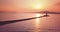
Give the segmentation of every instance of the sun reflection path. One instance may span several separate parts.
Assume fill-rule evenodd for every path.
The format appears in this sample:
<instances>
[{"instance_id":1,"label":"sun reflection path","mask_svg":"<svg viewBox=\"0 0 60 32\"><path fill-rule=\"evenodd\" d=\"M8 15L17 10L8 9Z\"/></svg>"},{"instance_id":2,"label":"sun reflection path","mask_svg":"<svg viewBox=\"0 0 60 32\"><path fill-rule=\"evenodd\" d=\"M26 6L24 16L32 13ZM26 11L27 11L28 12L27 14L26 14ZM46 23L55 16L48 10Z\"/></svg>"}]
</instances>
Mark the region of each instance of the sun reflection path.
<instances>
[{"instance_id":1,"label":"sun reflection path","mask_svg":"<svg viewBox=\"0 0 60 32\"><path fill-rule=\"evenodd\" d=\"M41 22L40 18L36 18L35 21L35 25L34 32L39 32L39 26L40 28L39 24L41 23L40 20ZM40 14L36 14L35 17L40 17L42 15Z\"/></svg>"}]
</instances>

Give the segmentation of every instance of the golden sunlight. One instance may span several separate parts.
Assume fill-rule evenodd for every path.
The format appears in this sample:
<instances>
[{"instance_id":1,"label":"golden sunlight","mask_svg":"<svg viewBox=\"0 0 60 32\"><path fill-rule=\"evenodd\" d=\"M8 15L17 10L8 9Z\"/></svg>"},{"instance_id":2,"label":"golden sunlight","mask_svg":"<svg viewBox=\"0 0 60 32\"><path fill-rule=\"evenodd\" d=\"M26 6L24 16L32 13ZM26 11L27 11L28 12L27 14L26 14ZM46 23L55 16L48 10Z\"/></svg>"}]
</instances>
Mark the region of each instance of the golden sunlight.
<instances>
[{"instance_id":1,"label":"golden sunlight","mask_svg":"<svg viewBox=\"0 0 60 32\"><path fill-rule=\"evenodd\" d=\"M39 9L41 8L39 4L37 5L36 6L36 7L34 8Z\"/></svg>"},{"instance_id":2,"label":"golden sunlight","mask_svg":"<svg viewBox=\"0 0 60 32\"><path fill-rule=\"evenodd\" d=\"M42 8L41 4L37 4L33 6L33 9L41 9Z\"/></svg>"},{"instance_id":3,"label":"golden sunlight","mask_svg":"<svg viewBox=\"0 0 60 32\"><path fill-rule=\"evenodd\" d=\"M35 25L34 32L39 32L41 30L39 30L40 18L36 18L35 21ZM40 17L42 15L40 14L35 14L35 17Z\"/></svg>"},{"instance_id":4,"label":"golden sunlight","mask_svg":"<svg viewBox=\"0 0 60 32\"><path fill-rule=\"evenodd\" d=\"M36 14L35 18L36 17L40 17L42 15L40 14Z\"/></svg>"},{"instance_id":5,"label":"golden sunlight","mask_svg":"<svg viewBox=\"0 0 60 32\"><path fill-rule=\"evenodd\" d=\"M36 18L36 26L38 26L40 21L40 18ZM40 17L42 15L40 14L36 14L36 17Z\"/></svg>"}]
</instances>

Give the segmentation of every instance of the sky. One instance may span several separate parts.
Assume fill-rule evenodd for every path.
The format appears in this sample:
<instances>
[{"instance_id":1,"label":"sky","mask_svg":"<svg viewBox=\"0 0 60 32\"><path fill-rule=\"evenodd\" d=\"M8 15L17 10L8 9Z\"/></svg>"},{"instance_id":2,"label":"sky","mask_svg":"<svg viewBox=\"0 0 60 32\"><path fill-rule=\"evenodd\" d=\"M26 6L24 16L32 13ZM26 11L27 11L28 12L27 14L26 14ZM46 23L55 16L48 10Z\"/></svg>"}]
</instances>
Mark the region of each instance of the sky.
<instances>
[{"instance_id":1,"label":"sky","mask_svg":"<svg viewBox=\"0 0 60 32\"><path fill-rule=\"evenodd\" d=\"M1 11L6 12L38 12L47 10L50 11L55 11L59 12L60 10L60 0L0 0L0 13Z\"/></svg>"}]
</instances>

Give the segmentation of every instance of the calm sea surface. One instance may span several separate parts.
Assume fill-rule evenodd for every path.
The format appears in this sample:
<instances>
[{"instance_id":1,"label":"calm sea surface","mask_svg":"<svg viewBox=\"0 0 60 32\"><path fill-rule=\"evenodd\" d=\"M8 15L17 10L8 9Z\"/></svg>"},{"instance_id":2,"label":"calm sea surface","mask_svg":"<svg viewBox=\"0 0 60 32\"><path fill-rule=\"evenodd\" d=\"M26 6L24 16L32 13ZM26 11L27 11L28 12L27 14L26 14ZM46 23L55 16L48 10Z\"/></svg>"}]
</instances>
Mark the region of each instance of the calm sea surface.
<instances>
[{"instance_id":1,"label":"calm sea surface","mask_svg":"<svg viewBox=\"0 0 60 32\"><path fill-rule=\"evenodd\" d=\"M0 26L0 32L60 32L60 15L58 14L49 14L49 17L46 17L34 19L20 22L12 23ZM0 21L13 20L23 19L27 18L31 18L37 16L38 17L40 15L41 16L43 14L37 14L35 13L36 14L32 13L0 13Z\"/></svg>"}]
</instances>

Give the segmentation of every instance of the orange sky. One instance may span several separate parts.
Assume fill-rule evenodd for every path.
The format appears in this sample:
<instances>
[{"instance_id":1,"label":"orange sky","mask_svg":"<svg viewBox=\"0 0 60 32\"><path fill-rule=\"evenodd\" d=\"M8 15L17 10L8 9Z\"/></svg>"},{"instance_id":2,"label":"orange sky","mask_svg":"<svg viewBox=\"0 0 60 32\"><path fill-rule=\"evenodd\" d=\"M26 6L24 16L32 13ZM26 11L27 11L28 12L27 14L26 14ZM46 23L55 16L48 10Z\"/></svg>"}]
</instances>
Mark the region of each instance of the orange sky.
<instances>
[{"instance_id":1,"label":"orange sky","mask_svg":"<svg viewBox=\"0 0 60 32\"><path fill-rule=\"evenodd\" d=\"M9 11L18 12L36 12L44 10L53 11L60 11L60 0L0 0L0 11L11 12ZM37 8L33 6L37 6L35 5L40 4L42 7L39 9L35 9L33 8Z\"/></svg>"}]
</instances>

